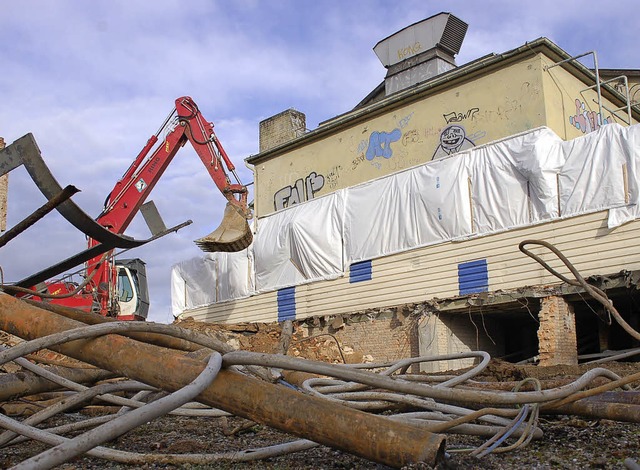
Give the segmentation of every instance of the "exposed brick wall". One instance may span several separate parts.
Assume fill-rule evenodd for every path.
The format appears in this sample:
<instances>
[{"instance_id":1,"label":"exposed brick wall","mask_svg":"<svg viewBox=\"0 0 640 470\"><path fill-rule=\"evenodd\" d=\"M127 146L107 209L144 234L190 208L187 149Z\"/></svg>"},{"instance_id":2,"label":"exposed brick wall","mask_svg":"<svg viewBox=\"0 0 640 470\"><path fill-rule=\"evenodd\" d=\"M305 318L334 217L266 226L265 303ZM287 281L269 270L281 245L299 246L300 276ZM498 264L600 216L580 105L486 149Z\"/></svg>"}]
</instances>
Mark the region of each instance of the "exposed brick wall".
<instances>
[{"instance_id":1,"label":"exposed brick wall","mask_svg":"<svg viewBox=\"0 0 640 470\"><path fill-rule=\"evenodd\" d=\"M356 359L361 360L361 356L370 356L368 359L376 363L394 361L399 359L419 356L418 348L417 319L410 305L392 308L369 311L352 315L347 317L331 318L326 320L320 319L306 321L300 326L306 329L309 336L327 333L334 335L343 347L351 348L356 354Z\"/></svg>"},{"instance_id":2,"label":"exposed brick wall","mask_svg":"<svg viewBox=\"0 0 640 470\"><path fill-rule=\"evenodd\" d=\"M578 364L577 353L577 345L575 315L572 306L560 296L551 296L542 299L539 315L540 325L538 331L539 353L539 365L546 366L563 364L570 365Z\"/></svg>"},{"instance_id":3,"label":"exposed brick wall","mask_svg":"<svg viewBox=\"0 0 640 470\"><path fill-rule=\"evenodd\" d=\"M364 359L375 362L388 362L411 357L445 355L473 351L485 351L494 357L504 354L504 332L499 322L491 319L458 314L427 314L425 304L409 304L390 308L373 309L348 316L313 318L298 323L298 328L304 331L305 336L314 336L328 333L333 335L339 342L341 346L354 351L353 362L360 362ZM417 364L410 370L414 372L422 371L431 372L455 370L472 366L477 363L477 359L472 357Z\"/></svg>"},{"instance_id":4,"label":"exposed brick wall","mask_svg":"<svg viewBox=\"0 0 640 470\"><path fill-rule=\"evenodd\" d=\"M305 337L328 333L333 335L343 347L354 351L353 362L361 362L363 358L375 362L388 362L410 357L427 356L439 356L472 351L486 351L493 357L500 357L505 354L505 335L518 333L506 331L499 318L486 315L465 315L458 313L439 314L431 313L425 304L409 304L402 306L369 310L347 316L312 318L298 322L297 328L304 331ZM575 316L572 305L559 296L550 296L542 299L539 314L538 342L540 365L577 364L577 345ZM470 367L478 361L474 358L463 358L424 363L413 367L412 371L436 372Z\"/></svg>"}]
</instances>

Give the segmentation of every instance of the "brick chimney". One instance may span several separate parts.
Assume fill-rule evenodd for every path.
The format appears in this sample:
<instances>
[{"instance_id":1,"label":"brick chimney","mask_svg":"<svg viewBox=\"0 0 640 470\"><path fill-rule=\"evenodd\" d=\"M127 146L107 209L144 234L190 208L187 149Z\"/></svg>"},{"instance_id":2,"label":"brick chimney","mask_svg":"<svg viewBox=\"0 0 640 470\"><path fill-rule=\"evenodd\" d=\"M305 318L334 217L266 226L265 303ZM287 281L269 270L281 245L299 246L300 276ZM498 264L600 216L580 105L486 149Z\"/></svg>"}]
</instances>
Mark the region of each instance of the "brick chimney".
<instances>
[{"instance_id":1,"label":"brick chimney","mask_svg":"<svg viewBox=\"0 0 640 470\"><path fill-rule=\"evenodd\" d=\"M306 119L305 114L293 109L289 109L264 120L259 123L259 151L264 152L276 147L303 135L306 129Z\"/></svg>"}]
</instances>

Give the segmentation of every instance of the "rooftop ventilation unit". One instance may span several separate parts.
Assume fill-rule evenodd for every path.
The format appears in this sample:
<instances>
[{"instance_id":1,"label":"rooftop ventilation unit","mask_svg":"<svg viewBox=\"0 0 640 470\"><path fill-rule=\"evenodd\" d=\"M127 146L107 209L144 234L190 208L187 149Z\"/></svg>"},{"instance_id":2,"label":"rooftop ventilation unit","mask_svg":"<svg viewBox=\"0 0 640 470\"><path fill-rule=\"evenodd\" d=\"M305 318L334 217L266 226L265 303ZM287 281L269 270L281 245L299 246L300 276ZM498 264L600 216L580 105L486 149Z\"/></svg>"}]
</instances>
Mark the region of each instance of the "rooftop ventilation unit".
<instances>
[{"instance_id":1,"label":"rooftop ventilation unit","mask_svg":"<svg viewBox=\"0 0 640 470\"><path fill-rule=\"evenodd\" d=\"M407 27L377 43L374 50L379 59L388 70L385 80L385 91L386 95L402 90L456 67L454 57L459 51L469 25L450 13L440 13Z\"/></svg>"}]
</instances>

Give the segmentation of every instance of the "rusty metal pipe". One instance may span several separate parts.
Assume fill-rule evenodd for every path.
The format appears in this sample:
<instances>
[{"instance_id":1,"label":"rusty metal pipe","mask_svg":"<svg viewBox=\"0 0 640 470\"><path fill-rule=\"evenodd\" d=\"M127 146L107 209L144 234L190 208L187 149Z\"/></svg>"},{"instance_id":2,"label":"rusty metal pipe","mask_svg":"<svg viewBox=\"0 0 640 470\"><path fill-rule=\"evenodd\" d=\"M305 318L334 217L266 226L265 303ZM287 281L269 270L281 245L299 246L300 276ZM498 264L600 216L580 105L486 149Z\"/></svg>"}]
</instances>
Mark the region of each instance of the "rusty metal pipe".
<instances>
[{"instance_id":1,"label":"rusty metal pipe","mask_svg":"<svg viewBox=\"0 0 640 470\"><path fill-rule=\"evenodd\" d=\"M118 321L117 319L103 316L93 312L89 312L57 304L36 301L29 299L22 299L29 304L65 317L88 325L92 325ZM203 347L189 341L182 339L154 333L121 333L124 335L143 342L167 348L188 351L195 351Z\"/></svg>"},{"instance_id":2,"label":"rusty metal pipe","mask_svg":"<svg viewBox=\"0 0 640 470\"><path fill-rule=\"evenodd\" d=\"M37 375L31 372L19 372L12 374L4 374L0 375L0 401L7 401L24 396L45 392L58 390L62 388L61 386ZM66 379L79 383L92 383L101 380L111 378L115 376L112 372L99 369L74 369L56 366L46 368L51 372L56 374Z\"/></svg>"},{"instance_id":3,"label":"rusty metal pipe","mask_svg":"<svg viewBox=\"0 0 640 470\"><path fill-rule=\"evenodd\" d=\"M592 419L605 419L625 422L640 423L640 405L631 403L609 402L605 401L595 396L578 400L574 402L548 409L542 408L542 414L569 414L576 415Z\"/></svg>"},{"instance_id":4,"label":"rusty metal pipe","mask_svg":"<svg viewBox=\"0 0 640 470\"><path fill-rule=\"evenodd\" d=\"M601 393L592 397L591 396L592 401L597 402L607 402L640 405L640 391L634 391L610 391Z\"/></svg>"},{"instance_id":5,"label":"rusty metal pipe","mask_svg":"<svg viewBox=\"0 0 640 470\"><path fill-rule=\"evenodd\" d=\"M33 225L58 206L69 199L69 198L81 190L72 185L68 185L64 189L27 217L5 232L0 238L0 247L2 247L17 236Z\"/></svg>"},{"instance_id":6,"label":"rusty metal pipe","mask_svg":"<svg viewBox=\"0 0 640 470\"><path fill-rule=\"evenodd\" d=\"M216 380L198 397L198 401L231 413L310 440L360 456L369 460L398 468L414 462L425 462L433 466L444 457L444 437L410 424L395 422L386 418L331 404L324 400L304 395L285 387L274 385L228 370L222 370ZM138 342L120 335L107 335L96 339L74 341L55 347L57 351L96 366L169 391L177 390L194 379L204 369L204 363L171 350ZM82 326L82 324L30 305L5 294L0 294L0 329L27 339L32 339Z\"/></svg>"}]
</instances>

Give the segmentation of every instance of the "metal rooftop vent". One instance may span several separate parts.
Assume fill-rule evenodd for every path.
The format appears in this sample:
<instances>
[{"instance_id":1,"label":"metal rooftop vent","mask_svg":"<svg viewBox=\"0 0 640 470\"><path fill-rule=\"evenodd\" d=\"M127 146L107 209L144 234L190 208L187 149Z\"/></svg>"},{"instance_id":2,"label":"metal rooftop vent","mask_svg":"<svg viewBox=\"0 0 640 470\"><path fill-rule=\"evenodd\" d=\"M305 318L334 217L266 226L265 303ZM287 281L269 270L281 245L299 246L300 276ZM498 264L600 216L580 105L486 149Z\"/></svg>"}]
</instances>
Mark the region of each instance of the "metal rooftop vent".
<instances>
[{"instance_id":1,"label":"metal rooftop vent","mask_svg":"<svg viewBox=\"0 0 640 470\"><path fill-rule=\"evenodd\" d=\"M459 52L468 27L466 23L450 13L440 13L409 26L375 44L374 51L382 63L388 70L385 80L385 89L386 95L399 91L421 82L456 67L454 56Z\"/></svg>"},{"instance_id":2,"label":"metal rooftop vent","mask_svg":"<svg viewBox=\"0 0 640 470\"><path fill-rule=\"evenodd\" d=\"M449 14L448 15L447 21L439 43L437 44L448 50L453 55L458 54L465 37L468 26L466 23L453 15Z\"/></svg>"}]
</instances>

